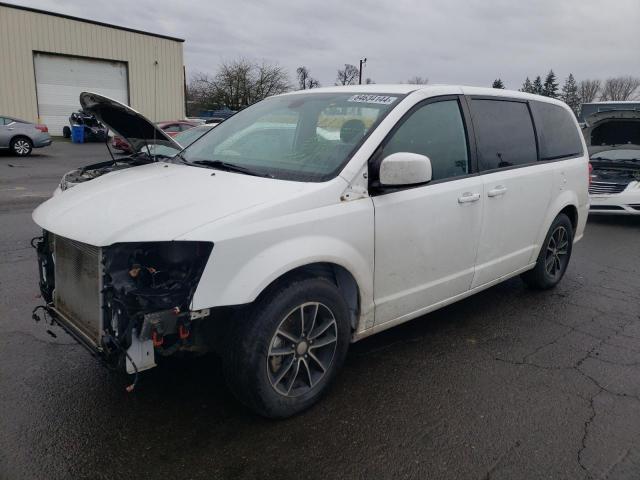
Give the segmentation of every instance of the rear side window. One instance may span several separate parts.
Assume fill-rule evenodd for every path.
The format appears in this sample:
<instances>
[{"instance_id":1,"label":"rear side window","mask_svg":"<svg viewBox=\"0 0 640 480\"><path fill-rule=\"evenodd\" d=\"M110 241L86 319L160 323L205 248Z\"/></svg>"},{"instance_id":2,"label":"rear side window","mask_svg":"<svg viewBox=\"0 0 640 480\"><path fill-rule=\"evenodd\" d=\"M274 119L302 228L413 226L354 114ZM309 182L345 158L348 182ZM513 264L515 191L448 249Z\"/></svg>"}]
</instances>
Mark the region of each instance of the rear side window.
<instances>
[{"instance_id":1,"label":"rear side window","mask_svg":"<svg viewBox=\"0 0 640 480\"><path fill-rule=\"evenodd\" d=\"M574 118L572 114L560 106L543 102L533 101L531 106L540 140L540 160L551 160L565 157L569 157L582 155L583 149L580 134L576 127Z\"/></svg>"},{"instance_id":2,"label":"rear side window","mask_svg":"<svg viewBox=\"0 0 640 480\"><path fill-rule=\"evenodd\" d=\"M468 165L466 134L459 105L457 100L446 100L424 105L415 110L398 128L383 148L381 159L398 152L407 152L425 155L430 158L432 166L432 179L435 181L467 174L469 170Z\"/></svg>"},{"instance_id":3,"label":"rear side window","mask_svg":"<svg viewBox=\"0 0 640 480\"><path fill-rule=\"evenodd\" d=\"M526 103L500 100L473 99L471 103L472 116L477 138L478 165L481 171L515 166L533 163L537 161L537 151L535 135L530 113Z\"/></svg>"}]
</instances>

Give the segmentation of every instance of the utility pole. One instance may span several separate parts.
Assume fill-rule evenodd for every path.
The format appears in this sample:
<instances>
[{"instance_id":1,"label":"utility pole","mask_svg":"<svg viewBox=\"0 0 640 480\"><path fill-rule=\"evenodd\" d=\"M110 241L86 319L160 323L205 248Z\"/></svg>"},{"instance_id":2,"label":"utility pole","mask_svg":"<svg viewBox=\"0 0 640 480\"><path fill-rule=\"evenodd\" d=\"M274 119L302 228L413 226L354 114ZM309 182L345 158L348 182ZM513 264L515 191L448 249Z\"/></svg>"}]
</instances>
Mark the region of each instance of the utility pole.
<instances>
[{"instance_id":1,"label":"utility pole","mask_svg":"<svg viewBox=\"0 0 640 480\"><path fill-rule=\"evenodd\" d=\"M367 61L366 57L359 60L359 85L363 84L362 83L362 71L363 65L366 65L366 61Z\"/></svg>"}]
</instances>

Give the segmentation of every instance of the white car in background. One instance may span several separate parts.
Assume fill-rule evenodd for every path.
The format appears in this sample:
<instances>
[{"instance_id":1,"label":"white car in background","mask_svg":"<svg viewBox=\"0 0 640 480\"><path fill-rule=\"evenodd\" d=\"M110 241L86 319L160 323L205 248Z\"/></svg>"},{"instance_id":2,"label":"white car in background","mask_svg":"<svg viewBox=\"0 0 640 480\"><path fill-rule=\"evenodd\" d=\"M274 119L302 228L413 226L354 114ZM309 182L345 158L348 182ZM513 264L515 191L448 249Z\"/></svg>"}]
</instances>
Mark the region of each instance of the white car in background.
<instances>
[{"instance_id":1,"label":"white car in background","mask_svg":"<svg viewBox=\"0 0 640 480\"><path fill-rule=\"evenodd\" d=\"M589 188L591 206L590 213L601 214L632 215L640 215L640 111L633 109L627 110L598 111L586 117L583 132L589 152L592 169L591 180Z\"/></svg>"},{"instance_id":2,"label":"white car in background","mask_svg":"<svg viewBox=\"0 0 640 480\"><path fill-rule=\"evenodd\" d=\"M39 206L32 215L44 233L37 243L41 290L46 310L69 334L106 361L135 373L155 366L155 356L217 350L223 359L226 378L235 395L254 411L269 417L287 417L310 407L328 389L345 359L349 344L457 301L519 274L531 288L552 288L561 280L569 262L573 244L582 237L588 213L588 159L580 130L570 109L560 101L519 92L455 86L372 85L313 89L268 98L237 113L169 160L113 172L64 192ZM117 132L127 126L112 125L107 117L115 105L97 94L82 93L81 104Z\"/></svg>"}]
</instances>

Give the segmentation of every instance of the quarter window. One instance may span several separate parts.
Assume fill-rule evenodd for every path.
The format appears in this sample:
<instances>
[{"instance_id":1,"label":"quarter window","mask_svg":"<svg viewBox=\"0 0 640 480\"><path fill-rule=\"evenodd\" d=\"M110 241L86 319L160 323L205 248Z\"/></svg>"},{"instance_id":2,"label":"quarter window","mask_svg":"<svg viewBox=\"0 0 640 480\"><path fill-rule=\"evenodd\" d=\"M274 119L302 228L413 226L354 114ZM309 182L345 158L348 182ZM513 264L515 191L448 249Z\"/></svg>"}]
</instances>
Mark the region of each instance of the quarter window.
<instances>
[{"instance_id":1,"label":"quarter window","mask_svg":"<svg viewBox=\"0 0 640 480\"><path fill-rule=\"evenodd\" d=\"M576 127L574 116L569 112L560 106L548 103L533 101L531 106L536 122L536 126L540 140L540 160L547 160L582 155L583 149L579 131Z\"/></svg>"},{"instance_id":2,"label":"quarter window","mask_svg":"<svg viewBox=\"0 0 640 480\"><path fill-rule=\"evenodd\" d=\"M383 148L379 158L382 159L394 153L401 152L407 152L425 155L430 158L432 166L432 180L439 180L467 174L469 170L468 151L465 130L459 105L457 100L446 100L438 102L426 104L415 111L401 124Z\"/></svg>"},{"instance_id":3,"label":"quarter window","mask_svg":"<svg viewBox=\"0 0 640 480\"><path fill-rule=\"evenodd\" d=\"M534 130L527 103L499 100L472 99L471 104L471 110L477 138L478 165L480 171L490 170L533 163L537 161L537 150Z\"/></svg>"}]
</instances>

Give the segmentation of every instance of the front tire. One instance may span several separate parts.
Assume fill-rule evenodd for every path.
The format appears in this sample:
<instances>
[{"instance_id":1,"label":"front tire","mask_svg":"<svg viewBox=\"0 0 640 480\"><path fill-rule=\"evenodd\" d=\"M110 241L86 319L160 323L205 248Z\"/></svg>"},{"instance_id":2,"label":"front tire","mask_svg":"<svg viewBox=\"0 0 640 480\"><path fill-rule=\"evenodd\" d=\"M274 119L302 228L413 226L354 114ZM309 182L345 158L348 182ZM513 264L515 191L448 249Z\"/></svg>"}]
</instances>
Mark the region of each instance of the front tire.
<instances>
[{"instance_id":1,"label":"front tire","mask_svg":"<svg viewBox=\"0 0 640 480\"><path fill-rule=\"evenodd\" d=\"M17 156L23 157L31 154L33 147L33 145L30 139L26 137L15 137L11 142L10 147L13 153Z\"/></svg>"},{"instance_id":2,"label":"front tire","mask_svg":"<svg viewBox=\"0 0 640 480\"><path fill-rule=\"evenodd\" d=\"M567 215L561 213L554 220L546 236L534 268L522 274L521 277L526 284L531 288L543 290L552 288L556 286L565 274L571 255L574 235L573 226Z\"/></svg>"},{"instance_id":3,"label":"front tire","mask_svg":"<svg viewBox=\"0 0 640 480\"><path fill-rule=\"evenodd\" d=\"M272 288L253 305L238 322L232 336L225 362L225 374L230 388L238 399L256 413L269 418L286 418L310 408L326 391L334 379L346 356L350 338L349 311L346 303L335 284L324 278L302 278Z\"/></svg>"}]
</instances>

